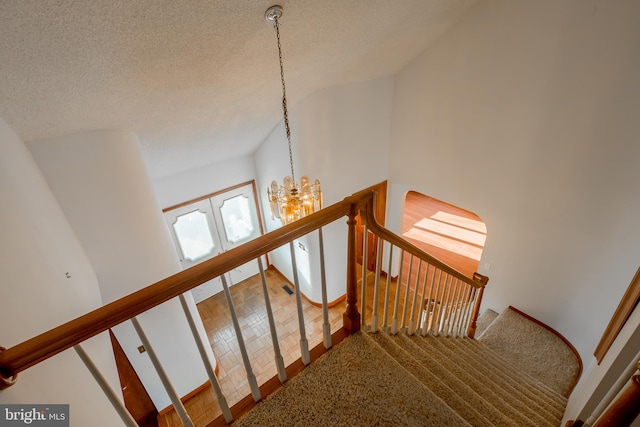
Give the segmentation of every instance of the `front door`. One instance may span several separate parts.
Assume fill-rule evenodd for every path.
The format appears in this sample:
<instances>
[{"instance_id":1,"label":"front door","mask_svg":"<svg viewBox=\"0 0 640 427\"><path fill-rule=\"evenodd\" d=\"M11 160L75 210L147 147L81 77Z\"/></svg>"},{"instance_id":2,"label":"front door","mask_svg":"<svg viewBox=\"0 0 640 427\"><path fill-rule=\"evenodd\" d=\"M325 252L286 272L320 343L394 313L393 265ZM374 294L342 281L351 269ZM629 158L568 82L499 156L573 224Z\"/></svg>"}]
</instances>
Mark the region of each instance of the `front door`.
<instances>
[{"instance_id":1,"label":"front door","mask_svg":"<svg viewBox=\"0 0 640 427\"><path fill-rule=\"evenodd\" d=\"M261 235L261 232L253 184L248 184L167 210L164 215L182 266L185 269L204 261ZM251 261L232 270L225 275L229 286L238 283L258 273L257 261ZM195 301L199 302L221 291L223 286L219 277L196 287L192 291Z\"/></svg>"}]
</instances>

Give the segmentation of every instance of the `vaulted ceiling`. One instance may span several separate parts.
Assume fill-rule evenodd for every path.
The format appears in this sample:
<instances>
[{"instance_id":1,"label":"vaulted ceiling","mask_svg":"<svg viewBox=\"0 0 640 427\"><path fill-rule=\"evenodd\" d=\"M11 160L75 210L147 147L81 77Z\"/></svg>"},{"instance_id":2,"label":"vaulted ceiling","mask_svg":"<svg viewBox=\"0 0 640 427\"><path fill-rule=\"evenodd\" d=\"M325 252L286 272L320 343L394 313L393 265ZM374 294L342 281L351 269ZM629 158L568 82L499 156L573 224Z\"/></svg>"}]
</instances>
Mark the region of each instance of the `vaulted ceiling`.
<instances>
[{"instance_id":1,"label":"vaulted ceiling","mask_svg":"<svg viewBox=\"0 0 640 427\"><path fill-rule=\"evenodd\" d=\"M261 0L0 0L0 114L25 142L93 129L128 129L138 135L152 179L254 152L281 119L281 92L275 30L264 18L265 9L277 2ZM293 0L279 2L285 8L280 23L289 106L323 88L396 73L459 19L477 0Z\"/></svg>"}]
</instances>

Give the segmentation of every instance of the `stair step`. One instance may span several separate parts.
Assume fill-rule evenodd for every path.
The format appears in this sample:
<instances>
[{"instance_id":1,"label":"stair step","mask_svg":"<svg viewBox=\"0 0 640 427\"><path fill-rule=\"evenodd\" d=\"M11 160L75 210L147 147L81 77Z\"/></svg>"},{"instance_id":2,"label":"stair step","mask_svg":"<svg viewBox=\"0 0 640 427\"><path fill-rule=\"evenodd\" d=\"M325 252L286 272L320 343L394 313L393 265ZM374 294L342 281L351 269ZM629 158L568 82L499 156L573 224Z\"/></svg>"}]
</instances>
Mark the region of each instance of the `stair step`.
<instances>
[{"instance_id":1,"label":"stair step","mask_svg":"<svg viewBox=\"0 0 640 427\"><path fill-rule=\"evenodd\" d=\"M478 318L476 322L476 328L475 337L477 338L481 336L488 328L494 320L498 317L499 313L496 312L490 309L486 309Z\"/></svg>"},{"instance_id":2,"label":"stair step","mask_svg":"<svg viewBox=\"0 0 640 427\"><path fill-rule=\"evenodd\" d=\"M570 347L555 335L542 345L540 337L548 338L548 330L527 317L512 310L505 310L511 313L494 316L490 312L485 318L487 325L480 339L427 336L361 332L351 335L237 421L233 426L274 425L301 426L324 425L465 426L487 427L494 426L556 426L560 424L567 403L566 390L571 388L572 373L578 360L562 356L561 360L574 366L560 369L562 381L550 381L548 372L541 382L537 372L544 367L543 358L572 351ZM523 330L532 335L535 346L524 346L524 351L510 348L522 338ZM531 352L534 368L526 366L526 352ZM564 349L552 350L556 344ZM552 360L549 366L555 367L556 362Z\"/></svg>"},{"instance_id":3,"label":"stair step","mask_svg":"<svg viewBox=\"0 0 640 427\"><path fill-rule=\"evenodd\" d=\"M554 331L513 308L509 307L496 318L477 341L491 348L513 364L545 384L562 395L568 397L580 374L582 368L579 358L572 347Z\"/></svg>"},{"instance_id":4,"label":"stair step","mask_svg":"<svg viewBox=\"0 0 640 427\"><path fill-rule=\"evenodd\" d=\"M504 377L509 379L514 386L524 386L532 395L553 407L559 412L563 412L567 402L566 398L539 381L527 373L522 371L490 348L475 340L471 339L461 339L460 342L464 347L457 349L467 352L471 360L482 366L486 366L490 369L494 369L502 371Z\"/></svg>"},{"instance_id":5,"label":"stair step","mask_svg":"<svg viewBox=\"0 0 640 427\"><path fill-rule=\"evenodd\" d=\"M472 426L399 364L366 334L355 333L333 348L242 417L234 422L234 427L266 425L279 425L307 427L319 425L334 426L386 425L414 427L419 426Z\"/></svg>"},{"instance_id":6,"label":"stair step","mask_svg":"<svg viewBox=\"0 0 640 427\"><path fill-rule=\"evenodd\" d=\"M472 425L477 427L499 425L506 425L510 420L483 398L454 377L448 378L436 373L415 357L415 353L398 344L385 333L374 333L369 335L388 353L393 357L405 368L467 421ZM482 414L474 408L482 408Z\"/></svg>"},{"instance_id":7,"label":"stair step","mask_svg":"<svg viewBox=\"0 0 640 427\"><path fill-rule=\"evenodd\" d=\"M488 368L476 362L475 358L469 356L462 351L465 347L458 338L412 337L408 339L411 339L420 343L428 343L438 361L453 372L459 377L475 383L477 387L484 388L495 396L507 399L514 408L520 412L527 414L533 419L546 420L555 420L562 417L562 411L556 411L545 404L538 403L537 397L526 392L526 382L521 379L519 384L514 384L508 376L503 375L504 369Z\"/></svg>"},{"instance_id":8,"label":"stair step","mask_svg":"<svg viewBox=\"0 0 640 427\"><path fill-rule=\"evenodd\" d=\"M548 425L549 421L519 400L500 388L492 381L474 371L469 371L466 363L458 360L454 363L448 360L438 349L436 342L448 338L438 337L408 337L404 335L398 335L393 338L403 346L410 348L412 352L420 352L420 361L430 368L436 370L437 374L447 379L455 378L456 384L463 384L469 389L482 396L510 420L512 424L535 426Z\"/></svg>"}]
</instances>

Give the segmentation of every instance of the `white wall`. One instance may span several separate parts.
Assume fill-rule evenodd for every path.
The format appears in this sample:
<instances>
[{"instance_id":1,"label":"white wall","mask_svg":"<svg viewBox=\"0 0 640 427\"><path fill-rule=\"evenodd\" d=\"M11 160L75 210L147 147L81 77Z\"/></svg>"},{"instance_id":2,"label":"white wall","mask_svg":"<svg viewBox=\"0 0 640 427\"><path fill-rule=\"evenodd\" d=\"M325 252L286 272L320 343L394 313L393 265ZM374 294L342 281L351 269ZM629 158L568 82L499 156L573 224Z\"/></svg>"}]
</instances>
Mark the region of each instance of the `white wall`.
<instances>
[{"instance_id":1,"label":"white wall","mask_svg":"<svg viewBox=\"0 0 640 427\"><path fill-rule=\"evenodd\" d=\"M619 378L630 379L630 366L634 372L640 350L638 344L640 340L640 308L637 306L600 364L595 363L595 360L587 366L583 374L583 379L570 397L562 424L563 426L567 420L589 420L591 425L598 418L606 408L597 408L604 400L606 406L611 400L602 398L611 390L619 391L616 383ZM639 426L640 418L632 426Z\"/></svg>"},{"instance_id":2,"label":"white wall","mask_svg":"<svg viewBox=\"0 0 640 427\"><path fill-rule=\"evenodd\" d=\"M600 1L565 0L525 1L494 0L481 2L464 19L397 75L394 98L390 171L392 200L400 200L405 190L414 189L478 213L487 224L488 234L480 271L491 276L483 306L501 311L510 303L557 329L577 347L587 367L593 360L591 354L637 267L640 250L640 179L636 169L640 155L640 85L637 80L640 73L640 3L632 0Z\"/></svg>"},{"instance_id":3,"label":"white wall","mask_svg":"<svg viewBox=\"0 0 640 427\"><path fill-rule=\"evenodd\" d=\"M143 288L179 271L180 267L159 207L151 186L135 135L122 131L98 130L44 140L28 142L28 145L84 248L97 275L104 303L108 303ZM138 316L142 325L178 393L184 396L208 380L184 313L178 300L174 299ZM114 332L159 411L169 405L170 401L152 366L147 353L138 353L137 348L141 343L130 323L126 322L114 328ZM197 322L199 318L191 293L185 293ZM200 324L200 333L206 338L204 327Z\"/></svg>"},{"instance_id":4,"label":"white wall","mask_svg":"<svg viewBox=\"0 0 640 427\"><path fill-rule=\"evenodd\" d=\"M255 167L253 156L246 156L215 163L208 166L173 175L152 181L152 184L160 205L163 209L180 203L213 193L238 184L256 179Z\"/></svg>"},{"instance_id":5,"label":"white wall","mask_svg":"<svg viewBox=\"0 0 640 427\"><path fill-rule=\"evenodd\" d=\"M488 237L481 266L488 261L492 266L485 306L500 309L511 303L560 330L588 357L638 266L637 254L640 250L640 230L636 224L640 213L640 180L635 170L640 153L640 122L636 119L640 104L640 50L636 41L640 3L632 1L615 1L595 5L586 1L488 1L475 8L466 19L397 76L393 123L393 148L390 160L390 175L396 190L410 187L478 213L488 226Z\"/></svg>"},{"instance_id":6,"label":"white wall","mask_svg":"<svg viewBox=\"0 0 640 427\"><path fill-rule=\"evenodd\" d=\"M0 117L0 233L2 237L0 248L0 288L3 304L0 314L0 346L11 347L102 305L96 276L82 247L27 148L9 126ZM98 419L104 425L121 425L120 419L83 364L73 350L68 350L19 374L17 384L8 389L0 392L0 402L4 404L70 404L71 426L95 425ZM86 344L85 348L115 389L118 390L117 374L108 336L102 334Z\"/></svg>"},{"instance_id":7,"label":"white wall","mask_svg":"<svg viewBox=\"0 0 640 427\"><path fill-rule=\"evenodd\" d=\"M319 179L322 186L325 206L335 203L357 191L386 180L388 168L387 158L390 133L391 101L393 90L393 78L385 77L376 80L325 89L309 96L299 104L289 107L296 182L301 175L308 175L310 179ZM284 126L281 122L254 155L259 189L265 189L274 179L281 185L283 177L290 174L289 158ZM327 268L328 298L331 302L345 293L346 262L346 218L324 228L325 250ZM310 259L311 283L301 283L301 290L311 301L320 302L319 253L317 235L301 239ZM270 261L291 280L291 263L288 247L270 254ZM268 232L281 226L280 222L271 219L265 190L258 194L265 209L264 218Z\"/></svg>"}]
</instances>

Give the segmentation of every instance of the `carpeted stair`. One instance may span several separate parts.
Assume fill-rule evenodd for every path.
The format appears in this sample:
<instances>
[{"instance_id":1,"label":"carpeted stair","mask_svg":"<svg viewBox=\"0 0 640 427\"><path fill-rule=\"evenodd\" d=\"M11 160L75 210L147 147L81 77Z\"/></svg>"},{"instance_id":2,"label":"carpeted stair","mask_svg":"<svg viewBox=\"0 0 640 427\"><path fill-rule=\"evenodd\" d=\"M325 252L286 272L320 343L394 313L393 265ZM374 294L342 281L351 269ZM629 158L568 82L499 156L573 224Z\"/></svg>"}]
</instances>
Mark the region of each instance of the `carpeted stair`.
<instances>
[{"instance_id":1,"label":"carpeted stair","mask_svg":"<svg viewBox=\"0 0 640 427\"><path fill-rule=\"evenodd\" d=\"M422 336L391 335L383 333L357 333L350 336L236 422L235 426L509 426L559 426L568 396L580 373L580 362L570 346L552 332L511 307L499 315L490 311L481 317L482 333L479 339ZM525 334L530 337L526 344L521 343Z\"/></svg>"}]
</instances>

